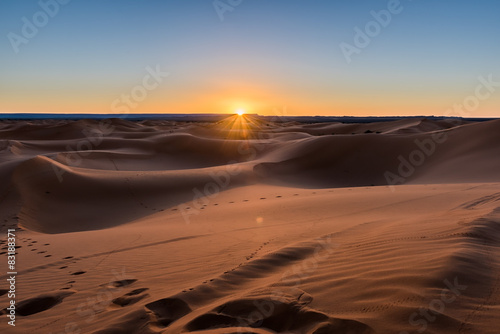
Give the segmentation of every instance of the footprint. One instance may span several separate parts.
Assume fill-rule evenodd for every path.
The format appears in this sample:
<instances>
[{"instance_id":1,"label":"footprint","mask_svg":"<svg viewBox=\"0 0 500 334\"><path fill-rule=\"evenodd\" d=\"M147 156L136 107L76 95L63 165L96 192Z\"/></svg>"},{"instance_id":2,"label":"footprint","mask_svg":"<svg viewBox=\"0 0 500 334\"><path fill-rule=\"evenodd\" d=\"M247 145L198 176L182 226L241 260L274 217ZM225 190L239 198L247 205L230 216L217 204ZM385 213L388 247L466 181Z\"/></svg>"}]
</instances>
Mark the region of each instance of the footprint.
<instances>
[{"instance_id":1,"label":"footprint","mask_svg":"<svg viewBox=\"0 0 500 334\"><path fill-rule=\"evenodd\" d=\"M210 311L195 318L188 323L184 329L188 331L202 331L210 329L223 329L229 327L259 327L274 333L343 333L362 334L373 333L372 328L363 323L357 321L330 317L323 313L307 307L313 298L308 295L301 294L297 296L283 296L282 300L273 299L268 296L263 296L259 298L253 298L234 300L221 305ZM260 305L266 305L266 313L262 314ZM256 313L260 317L254 317Z\"/></svg>"},{"instance_id":2,"label":"footprint","mask_svg":"<svg viewBox=\"0 0 500 334\"><path fill-rule=\"evenodd\" d=\"M135 303L139 301L148 296L148 294L142 294L143 292L148 290L148 288L141 288L133 290L132 291L124 295L119 297L112 300L113 304L117 305L121 307L127 306Z\"/></svg>"},{"instance_id":3,"label":"footprint","mask_svg":"<svg viewBox=\"0 0 500 334\"><path fill-rule=\"evenodd\" d=\"M200 330L216 328L233 327L238 327L239 323L238 319L228 316L222 314L208 313L209 314L204 314L198 317L193 320L186 326L189 331L196 331Z\"/></svg>"},{"instance_id":4,"label":"footprint","mask_svg":"<svg viewBox=\"0 0 500 334\"><path fill-rule=\"evenodd\" d=\"M39 296L21 301L17 305L16 310L19 315L23 316L27 316L45 311L55 306L63 301L63 299L75 293L75 291L66 291L62 292L60 291L54 293L39 295ZM6 314L7 310L3 308L2 313Z\"/></svg>"},{"instance_id":5,"label":"footprint","mask_svg":"<svg viewBox=\"0 0 500 334\"><path fill-rule=\"evenodd\" d=\"M45 257L51 257L53 255L48 254L50 255L45 255Z\"/></svg>"},{"instance_id":6,"label":"footprint","mask_svg":"<svg viewBox=\"0 0 500 334\"><path fill-rule=\"evenodd\" d=\"M68 256L66 257L62 258L64 259L70 259L74 257L72 256Z\"/></svg>"},{"instance_id":7,"label":"footprint","mask_svg":"<svg viewBox=\"0 0 500 334\"><path fill-rule=\"evenodd\" d=\"M123 280L120 280L112 282L108 285L111 285L113 287L122 287L130 285L137 281L137 279L127 279Z\"/></svg>"},{"instance_id":8,"label":"footprint","mask_svg":"<svg viewBox=\"0 0 500 334\"><path fill-rule=\"evenodd\" d=\"M149 290L149 288L140 288L133 290L126 294L124 295L127 296L132 296L140 294L145 291Z\"/></svg>"},{"instance_id":9,"label":"footprint","mask_svg":"<svg viewBox=\"0 0 500 334\"><path fill-rule=\"evenodd\" d=\"M155 315L159 324L165 327L170 325L173 322L183 317L192 311L186 302L178 298L164 298L156 301L145 305L146 308L152 311Z\"/></svg>"},{"instance_id":10,"label":"footprint","mask_svg":"<svg viewBox=\"0 0 500 334\"><path fill-rule=\"evenodd\" d=\"M70 274L73 275L81 275L87 272L85 271L78 271Z\"/></svg>"}]
</instances>

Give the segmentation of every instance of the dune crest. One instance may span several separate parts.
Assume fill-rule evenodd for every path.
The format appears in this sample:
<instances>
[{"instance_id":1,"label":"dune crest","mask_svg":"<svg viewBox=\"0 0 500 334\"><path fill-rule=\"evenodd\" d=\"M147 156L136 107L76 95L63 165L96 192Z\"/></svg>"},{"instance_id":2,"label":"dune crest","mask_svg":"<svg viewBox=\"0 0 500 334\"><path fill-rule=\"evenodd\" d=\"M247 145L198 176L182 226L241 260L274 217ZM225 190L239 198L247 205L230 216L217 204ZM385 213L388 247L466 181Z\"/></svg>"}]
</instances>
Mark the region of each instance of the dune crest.
<instances>
[{"instance_id":1,"label":"dune crest","mask_svg":"<svg viewBox=\"0 0 500 334\"><path fill-rule=\"evenodd\" d=\"M381 333L497 334L500 299L500 145L500 120L480 122L416 118L364 124L276 122L245 116L228 118L215 123L108 120L0 122L1 229L15 228L21 285L17 294L19 323L24 332L51 333L77 332L99 334L208 333L370 334ZM7 301L8 290L0 288L0 301ZM15 333L4 323L0 323L0 332ZM3 254L7 253L6 241L0 241Z\"/></svg>"}]
</instances>

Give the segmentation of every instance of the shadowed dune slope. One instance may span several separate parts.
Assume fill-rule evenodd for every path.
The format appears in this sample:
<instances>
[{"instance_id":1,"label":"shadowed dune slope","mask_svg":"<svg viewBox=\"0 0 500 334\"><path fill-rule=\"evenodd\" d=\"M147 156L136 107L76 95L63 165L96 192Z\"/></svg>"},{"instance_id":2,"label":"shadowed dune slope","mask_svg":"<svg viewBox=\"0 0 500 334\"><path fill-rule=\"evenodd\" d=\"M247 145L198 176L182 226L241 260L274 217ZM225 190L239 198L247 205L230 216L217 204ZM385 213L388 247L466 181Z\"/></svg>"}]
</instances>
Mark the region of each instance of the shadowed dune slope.
<instances>
[{"instance_id":1,"label":"shadowed dune slope","mask_svg":"<svg viewBox=\"0 0 500 334\"><path fill-rule=\"evenodd\" d=\"M451 129L405 135L401 134L388 135L370 134L313 137L295 143L285 156L280 156L280 161L270 162L260 162L254 169L265 181L307 187L344 187L353 186L399 184L415 182L422 183L488 182L500 180L500 145L500 120L460 126Z\"/></svg>"},{"instance_id":2,"label":"shadowed dune slope","mask_svg":"<svg viewBox=\"0 0 500 334\"><path fill-rule=\"evenodd\" d=\"M21 215L23 226L36 231L48 233L58 233L107 228L115 225L132 221L137 218L155 213L203 195L207 184L221 191L238 186L252 183L252 176L245 166L233 166L232 174L228 174L226 167L219 167L191 170L181 172L173 171L142 172L93 170L67 167L43 156L39 156L22 163L15 171L13 181L22 197L23 204ZM227 175L231 175L231 183L228 182Z\"/></svg>"},{"instance_id":3,"label":"shadowed dune slope","mask_svg":"<svg viewBox=\"0 0 500 334\"><path fill-rule=\"evenodd\" d=\"M215 182L218 191L257 182L311 188L320 188L421 183L489 182L500 181L500 126L500 120L466 124L454 121L405 120L372 124L320 124L300 125L272 124L243 118L238 121L232 119L214 124L202 124L181 123L153 126L120 120L109 120L105 123L85 120L52 125L31 124L4 126L0 131L6 138L20 137L7 140L1 155L0 172L5 178L3 185L14 184L21 198L23 208L21 218L24 225L31 229L51 233L104 228L127 222L139 217L189 201L194 197L206 195L205 186ZM333 135L314 135L315 131L329 131L336 127L347 127L359 130L374 127L385 132ZM114 130L110 134L98 135L104 127ZM82 129L86 129L86 136L77 138ZM397 131L391 133L391 126Z\"/></svg>"}]
</instances>

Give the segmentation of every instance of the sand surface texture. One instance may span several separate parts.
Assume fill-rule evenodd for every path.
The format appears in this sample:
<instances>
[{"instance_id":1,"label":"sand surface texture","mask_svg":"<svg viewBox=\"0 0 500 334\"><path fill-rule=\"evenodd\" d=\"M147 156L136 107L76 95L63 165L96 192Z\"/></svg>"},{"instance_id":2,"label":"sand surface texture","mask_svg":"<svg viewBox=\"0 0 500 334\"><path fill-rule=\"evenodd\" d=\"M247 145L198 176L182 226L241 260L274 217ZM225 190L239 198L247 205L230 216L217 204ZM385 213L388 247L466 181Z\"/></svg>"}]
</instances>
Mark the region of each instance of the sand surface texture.
<instances>
[{"instance_id":1,"label":"sand surface texture","mask_svg":"<svg viewBox=\"0 0 500 334\"><path fill-rule=\"evenodd\" d=\"M6 230L15 227L17 240L16 328L8 325L5 313L9 301L6 270L0 272L1 333L58 333L130 334L149 333L292 333L327 334L500 333L500 121L475 122L416 119L364 124L319 123L312 124L264 122L249 116L235 116L218 123L190 123L159 121L4 121L0 123L0 211L2 268L6 268Z\"/></svg>"}]
</instances>

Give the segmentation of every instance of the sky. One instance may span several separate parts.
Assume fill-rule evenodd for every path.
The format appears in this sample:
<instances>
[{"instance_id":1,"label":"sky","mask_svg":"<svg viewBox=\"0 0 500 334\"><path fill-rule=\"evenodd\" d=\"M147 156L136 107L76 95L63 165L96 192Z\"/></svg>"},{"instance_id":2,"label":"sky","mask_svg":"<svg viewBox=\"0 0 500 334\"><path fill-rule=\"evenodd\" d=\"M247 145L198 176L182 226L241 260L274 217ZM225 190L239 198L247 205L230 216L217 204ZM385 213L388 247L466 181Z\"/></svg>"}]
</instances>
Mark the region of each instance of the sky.
<instances>
[{"instance_id":1,"label":"sky","mask_svg":"<svg viewBox=\"0 0 500 334\"><path fill-rule=\"evenodd\" d=\"M22 0L1 0L0 8L0 113L233 113L239 109L263 115L323 115L344 116L443 115L474 117L500 117L500 1L496 0L211 0Z\"/></svg>"}]
</instances>

